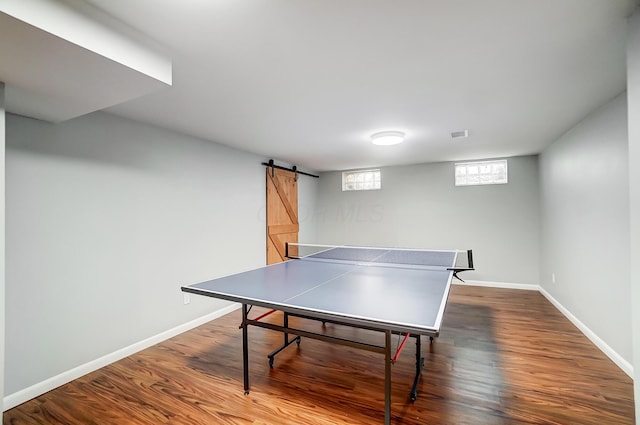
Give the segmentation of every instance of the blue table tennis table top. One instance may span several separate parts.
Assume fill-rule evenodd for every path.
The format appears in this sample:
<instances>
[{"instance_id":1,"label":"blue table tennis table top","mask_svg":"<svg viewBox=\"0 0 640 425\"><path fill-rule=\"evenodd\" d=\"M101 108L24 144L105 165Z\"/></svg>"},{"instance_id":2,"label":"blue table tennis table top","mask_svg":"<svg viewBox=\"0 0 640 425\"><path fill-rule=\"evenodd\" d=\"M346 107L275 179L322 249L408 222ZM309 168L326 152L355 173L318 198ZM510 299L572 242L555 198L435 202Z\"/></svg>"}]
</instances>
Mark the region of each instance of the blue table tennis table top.
<instances>
[{"instance_id":1,"label":"blue table tennis table top","mask_svg":"<svg viewBox=\"0 0 640 425\"><path fill-rule=\"evenodd\" d=\"M457 251L437 251L366 248L336 248L300 259L294 259L244 272L182 287L183 291L241 303L260 306L360 326L426 335L438 335L454 271L448 270L455 265Z\"/></svg>"}]
</instances>

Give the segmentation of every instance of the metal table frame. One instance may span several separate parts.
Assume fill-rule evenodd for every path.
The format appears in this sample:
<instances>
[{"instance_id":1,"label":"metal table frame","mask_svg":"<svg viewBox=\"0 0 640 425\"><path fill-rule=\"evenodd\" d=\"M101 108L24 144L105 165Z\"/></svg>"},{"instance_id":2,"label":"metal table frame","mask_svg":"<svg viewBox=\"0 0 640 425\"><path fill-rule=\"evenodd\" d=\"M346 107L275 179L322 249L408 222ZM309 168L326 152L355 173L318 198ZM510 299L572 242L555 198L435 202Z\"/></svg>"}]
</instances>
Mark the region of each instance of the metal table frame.
<instances>
[{"instance_id":1,"label":"metal table frame","mask_svg":"<svg viewBox=\"0 0 640 425\"><path fill-rule=\"evenodd\" d=\"M389 425L391 421L391 373L392 357L391 340L392 334L403 334L409 337L409 333L393 330L388 327L379 327L359 325L321 317L291 313L283 311L283 325L278 325L271 323L260 321L263 315L256 319L249 319L248 314L250 309L249 304L242 303L242 321L241 325L243 346L243 370L244 390L245 394L249 394L249 361L248 357L249 349L248 326L254 326L280 332L284 334L284 340L281 346L267 355L271 368L273 364L275 355L293 343L300 344L300 338L304 337L377 353L385 355L385 409L385 424ZM384 332L385 345L376 345L294 328L289 326L289 315L306 319L332 323L338 325L380 332ZM421 334L410 335L416 339L416 372L410 395L412 402L417 398L417 387L424 364L424 359L421 355ZM436 330L425 334L430 337L430 341L439 334ZM289 339L289 334L297 335L293 338ZM396 355L402 350L401 346Z\"/></svg>"}]
</instances>

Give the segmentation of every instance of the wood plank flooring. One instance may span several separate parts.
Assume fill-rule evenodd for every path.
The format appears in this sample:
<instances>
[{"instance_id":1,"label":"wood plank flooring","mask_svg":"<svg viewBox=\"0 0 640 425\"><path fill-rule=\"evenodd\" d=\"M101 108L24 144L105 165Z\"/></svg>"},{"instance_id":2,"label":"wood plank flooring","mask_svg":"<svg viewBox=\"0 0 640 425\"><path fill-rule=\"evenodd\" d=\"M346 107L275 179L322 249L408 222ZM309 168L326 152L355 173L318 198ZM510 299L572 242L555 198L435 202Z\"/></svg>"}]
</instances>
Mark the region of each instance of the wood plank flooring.
<instances>
[{"instance_id":1,"label":"wood plank flooring","mask_svg":"<svg viewBox=\"0 0 640 425\"><path fill-rule=\"evenodd\" d=\"M74 381L4 413L4 424L204 424L381 424L384 417L384 359L381 355L303 338L301 347L291 346L277 356L272 370L265 355L281 343L282 335L268 330L250 328L250 360L251 394L244 396L242 378L240 311L235 312L152 347ZM440 335L433 344L423 343L425 367L418 389L418 400L412 404L408 397L414 370L414 344L408 343L398 362L392 368L392 423L397 424L561 424L606 425L634 423L633 381L604 355L538 292L454 285ZM325 332L380 343L382 334L328 325ZM304 322L307 329L321 330L322 323ZM274 314L268 320L277 322L282 319Z\"/></svg>"}]
</instances>

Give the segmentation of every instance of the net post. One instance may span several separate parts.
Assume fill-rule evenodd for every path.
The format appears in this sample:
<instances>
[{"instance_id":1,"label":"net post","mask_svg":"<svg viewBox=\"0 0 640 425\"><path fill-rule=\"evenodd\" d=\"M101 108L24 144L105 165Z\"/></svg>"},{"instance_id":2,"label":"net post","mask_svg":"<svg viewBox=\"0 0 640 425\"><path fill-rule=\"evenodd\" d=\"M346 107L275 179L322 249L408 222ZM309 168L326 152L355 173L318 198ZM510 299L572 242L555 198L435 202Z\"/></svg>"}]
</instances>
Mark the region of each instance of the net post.
<instances>
[{"instance_id":1,"label":"net post","mask_svg":"<svg viewBox=\"0 0 640 425\"><path fill-rule=\"evenodd\" d=\"M290 258L289 255L289 242L285 242L285 258Z\"/></svg>"},{"instance_id":2,"label":"net post","mask_svg":"<svg viewBox=\"0 0 640 425\"><path fill-rule=\"evenodd\" d=\"M467 250L467 254L468 266L470 269L474 269L473 264L472 250L468 249L470 250Z\"/></svg>"}]
</instances>

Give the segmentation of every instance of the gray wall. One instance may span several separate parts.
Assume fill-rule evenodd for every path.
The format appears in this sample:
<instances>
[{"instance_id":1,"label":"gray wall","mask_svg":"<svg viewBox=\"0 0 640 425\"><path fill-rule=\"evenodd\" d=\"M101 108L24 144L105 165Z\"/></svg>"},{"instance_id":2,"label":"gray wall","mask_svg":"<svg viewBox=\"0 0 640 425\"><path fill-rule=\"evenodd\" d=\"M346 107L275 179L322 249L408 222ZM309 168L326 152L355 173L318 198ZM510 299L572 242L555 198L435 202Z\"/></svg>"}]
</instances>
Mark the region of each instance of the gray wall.
<instances>
[{"instance_id":1,"label":"gray wall","mask_svg":"<svg viewBox=\"0 0 640 425\"><path fill-rule=\"evenodd\" d=\"M191 303L185 306L179 286L265 264L265 179L260 157L102 113L96 113L60 124L50 124L9 114L7 121L6 196L6 394L13 393L51 377L216 310L228 304L211 299L191 295Z\"/></svg>"},{"instance_id":2,"label":"gray wall","mask_svg":"<svg viewBox=\"0 0 640 425\"><path fill-rule=\"evenodd\" d=\"M640 9L637 9L631 19L629 38L627 46L628 64L627 76L628 80L628 119L629 141L630 220L631 256L631 273L633 322L632 326L634 349L634 379L636 423L640 424L640 118Z\"/></svg>"},{"instance_id":3,"label":"gray wall","mask_svg":"<svg viewBox=\"0 0 640 425\"><path fill-rule=\"evenodd\" d=\"M0 302L0 411L4 411L3 404L3 400L5 392L4 387L4 383L5 377L4 373L5 345L5 312L6 308L5 295L5 145L6 147L5 139L6 135L5 128L6 123L5 112L5 84L0 81L0 205ZM2 415L0 415L0 425L2 425Z\"/></svg>"},{"instance_id":4,"label":"gray wall","mask_svg":"<svg viewBox=\"0 0 640 425\"><path fill-rule=\"evenodd\" d=\"M541 243L541 286L608 345L628 362L632 362L632 347L629 263L629 220L627 118L626 97L624 93L586 118L546 149L540 157L542 238ZM555 284L551 279L555 273Z\"/></svg>"},{"instance_id":5,"label":"gray wall","mask_svg":"<svg viewBox=\"0 0 640 425\"><path fill-rule=\"evenodd\" d=\"M454 187L454 163L436 163L397 167L381 168L382 189L373 191L341 192L341 172L323 173L319 183L316 218L318 243L418 247L452 249L473 249L477 271L463 274L467 279L522 284L538 284L539 262L539 218L537 156L508 158L509 184L471 187Z\"/></svg>"},{"instance_id":6,"label":"gray wall","mask_svg":"<svg viewBox=\"0 0 640 425\"><path fill-rule=\"evenodd\" d=\"M300 243L311 243L317 240L314 211L317 209L317 203L319 180L320 179L308 176L300 175L298 181L298 217L300 225L299 236ZM304 171L314 174L313 170L305 170Z\"/></svg>"}]
</instances>

